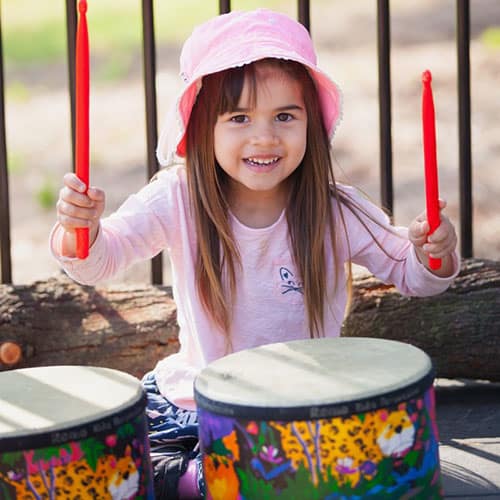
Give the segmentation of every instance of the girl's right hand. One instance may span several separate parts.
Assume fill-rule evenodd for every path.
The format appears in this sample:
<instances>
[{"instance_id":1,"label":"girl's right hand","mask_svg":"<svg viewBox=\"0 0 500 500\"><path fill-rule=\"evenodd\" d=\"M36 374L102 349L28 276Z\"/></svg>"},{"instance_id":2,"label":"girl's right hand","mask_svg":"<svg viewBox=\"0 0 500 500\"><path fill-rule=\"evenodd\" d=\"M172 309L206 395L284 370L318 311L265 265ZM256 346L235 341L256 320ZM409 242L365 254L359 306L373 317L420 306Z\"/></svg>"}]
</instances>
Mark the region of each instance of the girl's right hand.
<instances>
[{"instance_id":1,"label":"girl's right hand","mask_svg":"<svg viewBox=\"0 0 500 500\"><path fill-rule=\"evenodd\" d=\"M61 252L63 256L72 257L76 255L76 242L75 229L89 227L89 246L93 244L97 236L100 218L104 210L105 202L105 193L101 189L94 187L90 187L85 194L86 186L74 173L67 173L63 179L64 186L60 191L58 201L56 205L57 215L57 220L64 229L65 233L63 238Z\"/></svg>"}]
</instances>

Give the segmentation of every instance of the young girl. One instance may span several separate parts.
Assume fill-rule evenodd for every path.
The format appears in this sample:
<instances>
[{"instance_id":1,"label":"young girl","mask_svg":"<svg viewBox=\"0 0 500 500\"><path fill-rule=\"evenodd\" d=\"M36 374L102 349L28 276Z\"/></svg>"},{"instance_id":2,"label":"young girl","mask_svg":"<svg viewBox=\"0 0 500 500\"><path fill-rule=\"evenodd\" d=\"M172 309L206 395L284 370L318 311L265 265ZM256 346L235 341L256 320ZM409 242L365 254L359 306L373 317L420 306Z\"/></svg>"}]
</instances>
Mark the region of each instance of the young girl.
<instances>
[{"instance_id":1,"label":"young girl","mask_svg":"<svg viewBox=\"0 0 500 500\"><path fill-rule=\"evenodd\" d=\"M193 398L193 379L209 362L232 352L271 342L339 335L349 294L350 272L346 275L343 264L352 262L365 266L381 280L395 284L402 294L423 296L443 292L459 269L455 231L447 216L441 214L441 226L429 237L425 214L418 215L408 229L391 227L385 214L350 187L334 183L329 145L340 116L341 97L338 88L316 65L316 57L308 32L297 22L281 14L261 9L250 12L236 12L219 16L198 27L184 45L181 57L181 70L186 86L175 106L179 118L168 120L159 142L158 159L166 168L138 193L128 198L118 211L102 221L104 191L94 187L87 190L74 174L66 174L57 206L58 221L51 235L51 248L68 274L79 283L93 284L114 274L141 259L148 259L167 248L171 260L174 296L178 309L180 352L160 361L142 381L149 397L148 412L157 498L192 498L204 493L198 449L196 409ZM87 260L76 260L74 229L89 226L91 246ZM442 259L442 267L435 272L428 268L428 256Z\"/></svg>"}]
</instances>

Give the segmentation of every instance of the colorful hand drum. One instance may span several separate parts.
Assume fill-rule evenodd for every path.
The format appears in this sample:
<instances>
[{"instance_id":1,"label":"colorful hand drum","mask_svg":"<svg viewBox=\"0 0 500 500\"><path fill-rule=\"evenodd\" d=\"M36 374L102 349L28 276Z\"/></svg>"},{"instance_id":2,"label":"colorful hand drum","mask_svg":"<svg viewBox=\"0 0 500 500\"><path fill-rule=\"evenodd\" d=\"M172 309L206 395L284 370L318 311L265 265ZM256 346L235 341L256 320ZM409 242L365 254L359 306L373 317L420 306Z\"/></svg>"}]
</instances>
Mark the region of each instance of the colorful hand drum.
<instances>
[{"instance_id":1,"label":"colorful hand drum","mask_svg":"<svg viewBox=\"0 0 500 500\"><path fill-rule=\"evenodd\" d=\"M48 367L22 369L0 373L0 496L1 500L54 498L137 499L154 499L153 486L145 410L146 400L139 381L130 375L111 369L76 366L54 366Z\"/></svg>"},{"instance_id":2,"label":"colorful hand drum","mask_svg":"<svg viewBox=\"0 0 500 500\"><path fill-rule=\"evenodd\" d=\"M424 352L412 346L398 342L364 338L339 338L296 341L268 345L236 353L215 361L202 371L195 382L195 397L198 407L204 470L208 499L309 499L372 498L396 499L405 498L441 499L441 489L438 441L434 407L433 372L430 359Z\"/></svg>"}]
</instances>

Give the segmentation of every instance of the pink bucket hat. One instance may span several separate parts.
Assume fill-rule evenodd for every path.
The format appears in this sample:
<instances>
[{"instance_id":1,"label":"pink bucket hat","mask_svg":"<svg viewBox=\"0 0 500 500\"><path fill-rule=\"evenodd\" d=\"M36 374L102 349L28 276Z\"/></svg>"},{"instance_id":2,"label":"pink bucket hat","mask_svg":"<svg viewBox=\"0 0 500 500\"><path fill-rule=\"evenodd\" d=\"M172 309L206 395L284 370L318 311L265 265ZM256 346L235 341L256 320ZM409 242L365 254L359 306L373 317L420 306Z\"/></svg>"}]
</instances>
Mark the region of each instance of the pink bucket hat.
<instances>
[{"instance_id":1,"label":"pink bucket hat","mask_svg":"<svg viewBox=\"0 0 500 500\"><path fill-rule=\"evenodd\" d=\"M318 91L325 126L331 139L341 115L341 95L338 87L326 74L317 67L317 59L309 33L300 23L283 14L262 8L252 11L235 11L215 17L196 28L184 44L180 58L181 75L186 85L177 100L175 107L168 115L158 143L157 156L161 165L165 166L171 164L175 157L184 157L186 153L186 140L185 133L192 109L200 89L203 76L234 67L239 67L264 58L275 58L295 61L304 65L314 80Z\"/></svg>"}]
</instances>

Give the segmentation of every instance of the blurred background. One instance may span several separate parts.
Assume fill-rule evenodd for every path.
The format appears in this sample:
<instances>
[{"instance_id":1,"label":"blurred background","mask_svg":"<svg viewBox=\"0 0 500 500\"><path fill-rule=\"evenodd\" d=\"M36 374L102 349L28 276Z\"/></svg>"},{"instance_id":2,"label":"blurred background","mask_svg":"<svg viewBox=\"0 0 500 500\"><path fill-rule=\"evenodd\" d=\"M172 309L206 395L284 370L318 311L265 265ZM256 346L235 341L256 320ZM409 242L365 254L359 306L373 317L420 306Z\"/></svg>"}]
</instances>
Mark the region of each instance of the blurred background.
<instances>
[{"instance_id":1,"label":"blurred background","mask_svg":"<svg viewBox=\"0 0 500 500\"><path fill-rule=\"evenodd\" d=\"M1 4L10 200L13 283L24 284L47 278L59 272L48 250L48 236L55 219L55 206L64 173L71 170L71 137L66 44L65 1L4 0ZM421 74L426 68L432 71L436 119L440 193L448 202L448 213L458 227L458 177L457 62L455 39L455 0L390 1L391 10L394 213L395 224L406 225L425 208L421 124ZM124 198L147 183L145 115L142 57L141 1L135 0L88 0L88 18L91 52L91 182L107 192L106 214L117 208ZM311 0L311 31L321 66L344 91L344 115L333 143L337 180L354 184L379 203L378 79L377 75L376 0ZM500 0L471 0L471 83L474 256L499 260L500 254ZM154 3L157 49L158 126L181 87L177 66L181 45L195 25L219 13L216 0L185 0L174 2L159 0ZM295 0L232 0L232 10L265 6L297 17ZM150 282L150 263L141 263L116 278L112 282ZM170 280L168 258L165 262L165 284Z\"/></svg>"}]
</instances>

